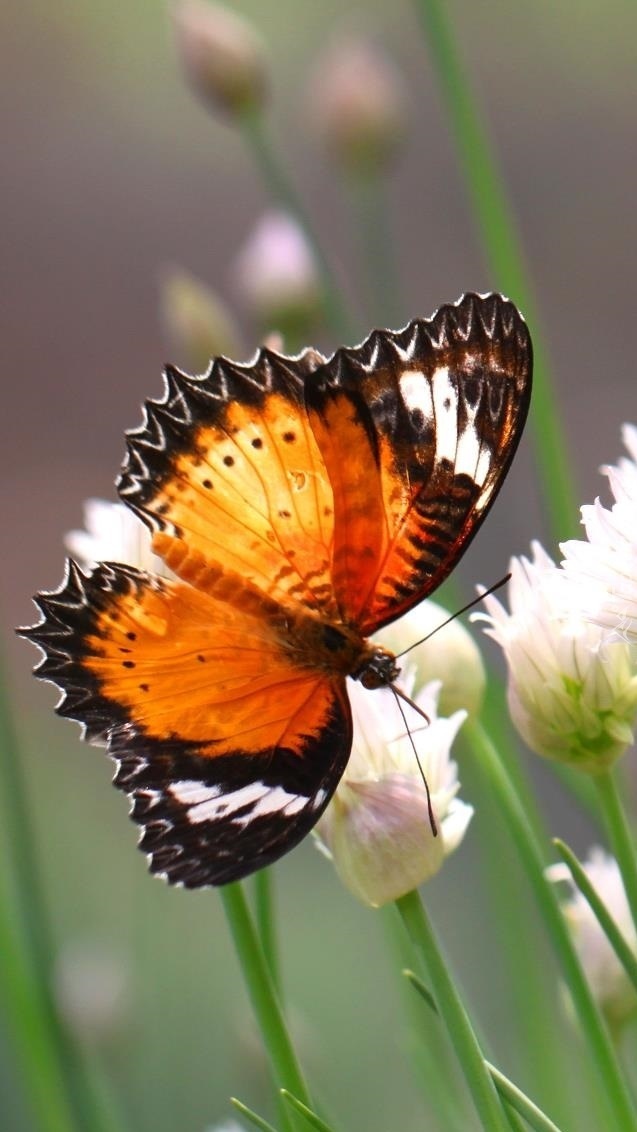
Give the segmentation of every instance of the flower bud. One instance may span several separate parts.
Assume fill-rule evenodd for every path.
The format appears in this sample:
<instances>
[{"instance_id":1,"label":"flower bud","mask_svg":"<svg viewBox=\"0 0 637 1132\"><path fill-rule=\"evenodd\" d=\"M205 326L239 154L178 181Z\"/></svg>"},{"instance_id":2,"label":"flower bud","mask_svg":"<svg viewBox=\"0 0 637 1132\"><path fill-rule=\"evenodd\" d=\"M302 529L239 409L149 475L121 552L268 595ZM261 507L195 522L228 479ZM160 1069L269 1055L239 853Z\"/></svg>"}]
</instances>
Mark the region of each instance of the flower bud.
<instances>
[{"instance_id":1,"label":"flower bud","mask_svg":"<svg viewBox=\"0 0 637 1132\"><path fill-rule=\"evenodd\" d=\"M335 160L350 172L365 173L387 167L393 160L404 134L405 100L402 78L397 69L380 49L363 41L352 41L337 46L320 61L310 89L311 108L317 127Z\"/></svg>"},{"instance_id":2,"label":"flower bud","mask_svg":"<svg viewBox=\"0 0 637 1132\"><path fill-rule=\"evenodd\" d=\"M563 909L578 955L592 991L611 1028L614 1032L637 1013L637 992L587 901L574 884L566 864L558 863L545 870L549 880L556 883L566 882L570 891L563 903ZM637 956L637 937L618 866L615 860L598 847L591 851L584 868L588 878L632 950Z\"/></svg>"},{"instance_id":3,"label":"flower bud","mask_svg":"<svg viewBox=\"0 0 637 1132\"><path fill-rule=\"evenodd\" d=\"M187 77L196 91L204 98L234 115L263 105L266 87L266 70L262 46L252 26L239 16L223 6L198 0L178 0L173 10L176 40Z\"/></svg>"},{"instance_id":4,"label":"flower bud","mask_svg":"<svg viewBox=\"0 0 637 1132\"><path fill-rule=\"evenodd\" d=\"M450 719L436 717L437 686L429 686L416 700L429 719L428 725L418 728L415 737L420 767L398 710L392 710L382 692L369 693L352 681L349 688L354 717L354 739L351 757L335 795L316 829L324 852L330 857L343 884L362 902L374 908L399 898L436 874L447 856L461 843L474 810L456 797L459 786L456 765L449 757L450 747L465 715L459 711ZM432 831L423 774L427 781L437 828L437 837Z\"/></svg>"},{"instance_id":5,"label":"flower bud","mask_svg":"<svg viewBox=\"0 0 637 1132\"><path fill-rule=\"evenodd\" d=\"M237 290L265 330L278 329L284 337L303 338L305 332L313 326L322 310L322 294L314 259L302 231L293 219L285 213L273 211L265 214L258 223L235 261L234 274Z\"/></svg>"},{"instance_id":6,"label":"flower bud","mask_svg":"<svg viewBox=\"0 0 637 1132\"><path fill-rule=\"evenodd\" d=\"M169 269L162 278L160 298L162 319L179 362L191 373L202 373L208 370L211 359L223 355L235 359L241 355L238 330L229 311L218 296L193 276L179 269Z\"/></svg>"},{"instance_id":7,"label":"flower bud","mask_svg":"<svg viewBox=\"0 0 637 1132\"><path fill-rule=\"evenodd\" d=\"M449 616L448 610L429 600L421 603L407 614L378 633L376 639L396 654L410 650L405 659L414 675L416 691L433 680L442 682L437 709L447 717L461 708L471 715L479 715L486 684L485 669L480 652L472 636L460 619L456 618L440 628Z\"/></svg>"}]
</instances>

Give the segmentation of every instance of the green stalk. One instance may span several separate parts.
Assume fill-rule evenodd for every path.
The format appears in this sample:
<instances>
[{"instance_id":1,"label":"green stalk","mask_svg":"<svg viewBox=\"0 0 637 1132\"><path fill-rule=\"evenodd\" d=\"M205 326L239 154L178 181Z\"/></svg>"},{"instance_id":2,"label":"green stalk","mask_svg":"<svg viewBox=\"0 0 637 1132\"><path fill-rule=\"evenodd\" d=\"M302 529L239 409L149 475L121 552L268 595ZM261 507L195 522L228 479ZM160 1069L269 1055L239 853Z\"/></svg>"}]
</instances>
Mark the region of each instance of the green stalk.
<instances>
[{"instance_id":1,"label":"green stalk","mask_svg":"<svg viewBox=\"0 0 637 1132\"><path fill-rule=\"evenodd\" d=\"M268 133L264 117L260 109L245 109L238 120L248 146L252 153L267 188L274 201L292 215L302 230L313 255L321 281L326 321L340 344L352 341L354 336L329 264L302 202L283 166Z\"/></svg>"},{"instance_id":2,"label":"green stalk","mask_svg":"<svg viewBox=\"0 0 637 1132\"><path fill-rule=\"evenodd\" d=\"M276 937L275 922L273 903L273 876L271 867L257 871L253 880L255 921L262 949L267 963L274 988L280 1002L282 1001L282 992L278 949Z\"/></svg>"},{"instance_id":3,"label":"green stalk","mask_svg":"<svg viewBox=\"0 0 637 1132\"><path fill-rule=\"evenodd\" d=\"M432 1104L432 1081L438 1084L435 1106L437 1118L442 1128L449 1129L465 1127L470 1121L468 1113L469 1101L464 1090L460 1086L461 1080L453 1053L446 1042L424 1040L422 1021L422 1011L419 1003L401 978L400 985L408 1025L409 1049L412 1058L414 1074L427 1104ZM404 925L396 915L394 907L390 904L380 909L393 955L393 968L405 974L405 968L414 965L418 959Z\"/></svg>"},{"instance_id":4,"label":"green stalk","mask_svg":"<svg viewBox=\"0 0 637 1132\"><path fill-rule=\"evenodd\" d=\"M581 1027L582 1036L589 1050L591 1066L599 1078L601 1097L609 1111L613 1127L620 1132L635 1132L637 1128L637 1112L615 1056L609 1034L584 974L553 888L544 875L546 855L536 837L490 738L475 721L469 720L464 727L485 772L533 889L549 937L567 983Z\"/></svg>"},{"instance_id":5,"label":"green stalk","mask_svg":"<svg viewBox=\"0 0 637 1132\"><path fill-rule=\"evenodd\" d=\"M637 958L613 919L604 903L590 881L584 869L571 849L560 838L555 838L553 842L562 860L568 867L574 883L586 900L629 978L637 991Z\"/></svg>"},{"instance_id":6,"label":"green stalk","mask_svg":"<svg viewBox=\"0 0 637 1132\"><path fill-rule=\"evenodd\" d=\"M270 972L251 917L242 887L239 883L224 885L220 891L222 901L249 995L278 1086L286 1088L311 1108L311 1099L289 1035Z\"/></svg>"},{"instance_id":7,"label":"green stalk","mask_svg":"<svg viewBox=\"0 0 637 1132\"><path fill-rule=\"evenodd\" d=\"M485 1132L510 1132L510 1126L491 1078L485 1066L484 1059L469 1019L438 944L433 930L417 892L412 892L396 900L395 905L415 948L423 961L432 981L437 1005Z\"/></svg>"},{"instance_id":8,"label":"green stalk","mask_svg":"<svg viewBox=\"0 0 637 1132\"><path fill-rule=\"evenodd\" d=\"M236 1098L231 1097L230 1101L234 1108L260 1132L279 1132L276 1128L242 1102Z\"/></svg>"},{"instance_id":9,"label":"green stalk","mask_svg":"<svg viewBox=\"0 0 637 1132\"><path fill-rule=\"evenodd\" d=\"M617 862L622 878L635 929L637 932L637 851L617 785L614 768L609 769L594 776L593 779L612 850Z\"/></svg>"},{"instance_id":10,"label":"green stalk","mask_svg":"<svg viewBox=\"0 0 637 1132\"><path fill-rule=\"evenodd\" d=\"M485 1058L485 1064L492 1078L499 1095L521 1115L529 1126L539 1132L560 1132L558 1127L526 1094L498 1069ZM438 1014L437 1006L433 997L426 986L414 972L405 969L403 973L434 1013Z\"/></svg>"},{"instance_id":11,"label":"green stalk","mask_svg":"<svg viewBox=\"0 0 637 1132\"><path fill-rule=\"evenodd\" d=\"M550 517L553 537L557 542L573 533L577 525L576 499L571 468L551 380L548 356L539 332L539 321L532 287L511 207L488 135L453 37L443 0L414 0L423 24L449 118L452 132L488 264L497 284L520 305L533 332L535 365L535 381L532 423L536 456L546 510Z\"/></svg>"},{"instance_id":12,"label":"green stalk","mask_svg":"<svg viewBox=\"0 0 637 1132\"><path fill-rule=\"evenodd\" d=\"M15 923L25 959L25 969L32 984L29 1014L33 1024L37 1010L41 1016L38 1022L40 1052L46 1040L50 1045L46 1058L58 1065L58 1081L56 1091L64 1085L69 1109L74 1114L75 1126L86 1132L105 1132L116 1127L111 1111L102 1105L96 1079L88 1070L78 1045L60 1016L52 989L51 976L54 948L35 850L36 840L22 768L23 764L5 690L8 685L0 673L0 774L5 781L0 785L4 794L3 817L6 834L8 860L7 883L0 897L3 901L3 914L8 922Z\"/></svg>"},{"instance_id":13,"label":"green stalk","mask_svg":"<svg viewBox=\"0 0 637 1132\"><path fill-rule=\"evenodd\" d=\"M333 1128L329 1125L311 1109L286 1089L281 1089L281 1096L296 1112L303 1116L307 1124L318 1132L333 1132Z\"/></svg>"},{"instance_id":14,"label":"green stalk","mask_svg":"<svg viewBox=\"0 0 637 1132\"><path fill-rule=\"evenodd\" d=\"M388 326L395 330L407 322L404 305L401 300L395 254L395 243L390 229L389 218L390 211L386 197L387 183L383 175L376 171L363 171L347 176L347 183L352 203L352 209L358 229L358 238L362 268L361 274L365 285L370 325Z\"/></svg>"},{"instance_id":15,"label":"green stalk","mask_svg":"<svg viewBox=\"0 0 637 1132\"><path fill-rule=\"evenodd\" d=\"M42 1132L76 1132L79 1128L69 1102L64 1079L60 1072L60 1057L55 1034L52 1030L50 1017L44 1009L23 950L16 938L5 910L7 906L6 900L0 898L0 999L20 1056L20 1068L28 1085L28 1096Z\"/></svg>"}]
</instances>

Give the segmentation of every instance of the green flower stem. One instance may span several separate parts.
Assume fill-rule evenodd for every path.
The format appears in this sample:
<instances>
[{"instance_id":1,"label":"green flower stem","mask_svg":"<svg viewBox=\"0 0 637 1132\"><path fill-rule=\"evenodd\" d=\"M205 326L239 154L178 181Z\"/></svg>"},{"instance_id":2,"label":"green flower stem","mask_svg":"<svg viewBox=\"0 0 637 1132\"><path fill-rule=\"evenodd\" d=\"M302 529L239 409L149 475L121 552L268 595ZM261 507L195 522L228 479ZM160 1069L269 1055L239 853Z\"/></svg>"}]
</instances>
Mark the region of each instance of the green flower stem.
<instances>
[{"instance_id":1,"label":"green flower stem","mask_svg":"<svg viewBox=\"0 0 637 1132\"><path fill-rule=\"evenodd\" d=\"M465 727L508 827L534 892L549 936L571 994L575 1009L581 1024L581 1033L590 1053L590 1060L601 1085L599 1092L608 1109L612 1127L621 1132L635 1132L637 1128L637 1113L616 1059L610 1037L582 969L553 887L544 876L546 856L527 819L524 810L489 737L475 721L468 720Z\"/></svg>"},{"instance_id":2,"label":"green flower stem","mask_svg":"<svg viewBox=\"0 0 637 1132\"><path fill-rule=\"evenodd\" d=\"M620 870L626 894L636 931L637 931L637 850L631 832L618 788L614 769L610 768L593 778L612 850Z\"/></svg>"},{"instance_id":3,"label":"green flower stem","mask_svg":"<svg viewBox=\"0 0 637 1132\"><path fill-rule=\"evenodd\" d=\"M19 944L6 913L7 901L0 898L0 1000L20 1054L20 1066L27 1084L29 1098L42 1132L78 1132L80 1127L70 1106L64 1079L60 1071L60 1059L56 1032L52 1029L50 1016L43 1006L38 990L38 984L33 980L22 948Z\"/></svg>"},{"instance_id":4,"label":"green flower stem","mask_svg":"<svg viewBox=\"0 0 637 1132\"><path fill-rule=\"evenodd\" d=\"M291 1042L269 969L252 920L242 887L238 882L224 886L220 891L225 912L239 959L246 985L278 1086L287 1088L310 1108L312 1102Z\"/></svg>"},{"instance_id":5,"label":"green flower stem","mask_svg":"<svg viewBox=\"0 0 637 1132\"><path fill-rule=\"evenodd\" d=\"M637 958L616 924L602 900L590 881L584 869L571 849L557 837L553 842L562 860L568 867L574 883L588 903L625 971L637 991Z\"/></svg>"},{"instance_id":6,"label":"green flower stem","mask_svg":"<svg viewBox=\"0 0 637 1132\"><path fill-rule=\"evenodd\" d=\"M481 117L449 25L444 0L414 0L427 36L432 58L446 105L452 131L478 227L490 268L499 286L520 304L533 331L535 363L534 406L532 416L537 461L543 489L545 507L550 517L555 540L567 538L576 528L577 515L571 468L551 382L548 358L538 331L539 324L533 292L511 208L486 129Z\"/></svg>"},{"instance_id":7,"label":"green flower stem","mask_svg":"<svg viewBox=\"0 0 637 1132\"><path fill-rule=\"evenodd\" d=\"M405 978L401 977L400 988L404 1003L408 1027L408 1048L412 1059L414 1075L427 1104L431 1104L432 1082L440 1083L436 1098L436 1116L441 1127L445 1129L463 1128L470 1125L472 1117L469 1113L470 1100L463 1089L458 1066L452 1050L446 1042L425 1040L422 1023L422 1009L420 1003L405 984ZM397 916L393 905L389 904L378 910L384 921L388 942L392 950L392 967L404 976L407 969L417 963L418 957L403 924Z\"/></svg>"},{"instance_id":8,"label":"green flower stem","mask_svg":"<svg viewBox=\"0 0 637 1132\"><path fill-rule=\"evenodd\" d=\"M7 683L0 672L0 776L0 791L3 795L3 823L6 833L7 881L0 896L2 914L8 922L15 923L25 964L24 983L28 976L31 984L29 1014L32 1025L36 1025L35 1014L40 1011L38 1026L40 1055L45 1041L49 1043L47 1056L51 1063L57 1062L58 1089L64 1085L69 1109L73 1112L76 1124L84 1132L104 1132L115 1127L111 1110L101 1104L96 1074L89 1072L78 1046L60 1016L52 990L51 975L54 949L35 851L36 841L22 768L23 764L6 694ZM23 1046L23 1051L30 1055L30 1050Z\"/></svg>"},{"instance_id":9,"label":"green flower stem","mask_svg":"<svg viewBox=\"0 0 637 1132\"><path fill-rule=\"evenodd\" d=\"M245 109L238 120L249 148L255 159L267 188L274 201L292 215L301 228L314 257L322 287L326 321L339 343L351 341L354 336L330 267L301 200L282 165L268 132L263 114L259 109Z\"/></svg>"},{"instance_id":10,"label":"green flower stem","mask_svg":"<svg viewBox=\"0 0 637 1132\"><path fill-rule=\"evenodd\" d=\"M262 949L267 963L274 988L280 1003L282 1000L282 993L278 949L276 937L273 903L273 874L270 868L258 870L253 879L255 920Z\"/></svg>"},{"instance_id":11,"label":"green flower stem","mask_svg":"<svg viewBox=\"0 0 637 1132\"><path fill-rule=\"evenodd\" d=\"M390 211L387 200L387 184L384 176L377 172L361 172L347 176L347 184L358 229L358 238L362 268L361 275L365 284L367 295L368 321L373 325L388 326L396 330L407 322L404 305L401 299L395 256L395 244L389 224Z\"/></svg>"},{"instance_id":12,"label":"green flower stem","mask_svg":"<svg viewBox=\"0 0 637 1132\"><path fill-rule=\"evenodd\" d=\"M510 1132L510 1126L491 1078L485 1066L484 1059L467 1014L453 980L450 975L426 913L417 892L412 892L396 900L396 908L404 923L412 942L432 980L437 1005L483 1126L486 1132Z\"/></svg>"},{"instance_id":13,"label":"green flower stem","mask_svg":"<svg viewBox=\"0 0 637 1132\"><path fill-rule=\"evenodd\" d=\"M485 1064L501 1097L517 1111L525 1120L529 1126L540 1132L560 1132L558 1126L517 1086L485 1058ZM434 997L423 982L413 971L405 970L404 975L431 1009L438 1015L438 1012Z\"/></svg>"}]
</instances>

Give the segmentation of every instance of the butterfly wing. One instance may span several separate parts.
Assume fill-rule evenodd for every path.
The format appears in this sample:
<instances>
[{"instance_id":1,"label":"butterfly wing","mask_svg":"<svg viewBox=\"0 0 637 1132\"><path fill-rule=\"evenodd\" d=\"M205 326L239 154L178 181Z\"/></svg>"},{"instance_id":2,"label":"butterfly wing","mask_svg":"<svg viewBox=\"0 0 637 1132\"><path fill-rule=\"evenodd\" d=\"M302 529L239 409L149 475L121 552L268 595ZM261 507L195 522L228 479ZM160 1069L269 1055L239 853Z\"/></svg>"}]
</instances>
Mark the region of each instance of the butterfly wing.
<instances>
[{"instance_id":1,"label":"butterfly wing","mask_svg":"<svg viewBox=\"0 0 637 1132\"><path fill-rule=\"evenodd\" d=\"M214 563L220 568L207 574L205 585L210 593L229 572L283 605L291 601L329 617L337 615L331 584L331 549L333 538L333 493L321 454L308 420L303 393L305 380L326 359L310 349L293 359L262 349L253 364L243 366L218 358L206 377L192 378L168 367L164 399L146 402L143 426L128 435L128 456L118 485L121 498L140 515L154 533L154 547L173 571L190 584L202 585L202 572Z\"/></svg>"},{"instance_id":2,"label":"butterfly wing","mask_svg":"<svg viewBox=\"0 0 637 1132\"><path fill-rule=\"evenodd\" d=\"M479 528L504 479L520 437L528 409L531 388L532 348L526 324L513 304L499 296L467 294L455 305L442 307L431 320L416 320L400 332L375 331L360 348L340 350L308 379L305 386L309 417L334 494L333 578L336 601L346 619L366 636L398 617L431 593L445 578Z\"/></svg>"},{"instance_id":3,"label":"butterfly wing","mask_svg":"<svg viewBox=\"0 0 637 1132\"><path fill-rule=\"evenodd\" d=\"M351 715L343 680L299 667L285 652L270 603L260 609L238 591L222 603L181 582L152 578L131 568L103 563L87 578L71 563L62 589L37 599L43 621L25 634L45 652L37 674L55 683L64 693L57 712L83 723L89 740L105 744L119 766L114 781L132 800L132 816L143 828L140 846L150 856L150 870L189 887L233 881L275 860L304 837L318 820L342 773L351 747Z\"/></svg>"}]
</instances>

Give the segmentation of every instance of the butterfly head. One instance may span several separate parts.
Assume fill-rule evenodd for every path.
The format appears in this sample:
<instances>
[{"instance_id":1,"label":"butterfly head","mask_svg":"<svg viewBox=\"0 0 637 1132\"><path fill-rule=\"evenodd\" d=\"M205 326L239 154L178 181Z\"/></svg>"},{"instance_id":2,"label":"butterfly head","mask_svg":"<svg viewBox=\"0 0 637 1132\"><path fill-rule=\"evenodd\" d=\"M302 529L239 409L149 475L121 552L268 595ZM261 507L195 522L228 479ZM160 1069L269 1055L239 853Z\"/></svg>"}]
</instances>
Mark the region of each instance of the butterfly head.
<instances>
[{"instance_id":1,"label":"butterfly head","mask_svg":"<svg viewBox=\"0 0 637 1132\"><path fill-rule=\"evenodd\" d=\"M351 673L352 677L357 680L367 689L373 690L388 686L394 682L400 673L400 669L393 653L379 645L368 643L368 647L363 659L357 670Z\"/></svg>"}]
</instances>

